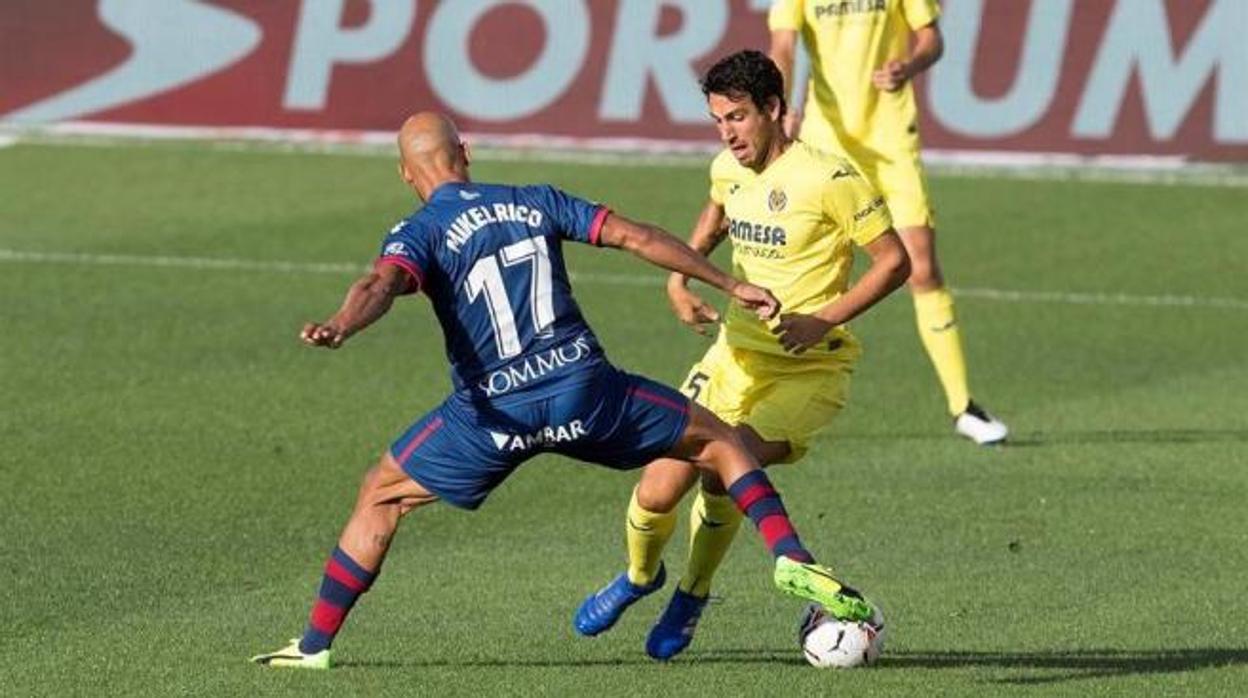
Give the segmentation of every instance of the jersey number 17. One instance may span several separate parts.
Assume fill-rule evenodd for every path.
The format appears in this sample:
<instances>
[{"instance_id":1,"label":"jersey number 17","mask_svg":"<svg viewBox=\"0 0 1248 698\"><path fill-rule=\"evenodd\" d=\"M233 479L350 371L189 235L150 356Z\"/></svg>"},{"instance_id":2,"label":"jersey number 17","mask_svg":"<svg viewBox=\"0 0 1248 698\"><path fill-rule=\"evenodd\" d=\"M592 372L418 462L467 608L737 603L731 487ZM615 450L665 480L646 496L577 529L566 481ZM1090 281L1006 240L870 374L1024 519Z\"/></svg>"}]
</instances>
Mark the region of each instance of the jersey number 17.
<instances>
[{"instance_id":1,"label":"jersey number 17","mask_svg":"<svg viewBox=\"0 0 1248 698\"><path fill-rule=\"evenodd\" d=\"M548 246L545 238L539 236L518 241L500 249L496 254L479 259L469 272L464 289L470 304L484 294L500 360L517 356L522 350L511 301L503 280L503 269L525 264L531 265L529 300L534 333L539 336L548 335L555 318L552 299L552 273Z\"/></svg>"}]
</instances>

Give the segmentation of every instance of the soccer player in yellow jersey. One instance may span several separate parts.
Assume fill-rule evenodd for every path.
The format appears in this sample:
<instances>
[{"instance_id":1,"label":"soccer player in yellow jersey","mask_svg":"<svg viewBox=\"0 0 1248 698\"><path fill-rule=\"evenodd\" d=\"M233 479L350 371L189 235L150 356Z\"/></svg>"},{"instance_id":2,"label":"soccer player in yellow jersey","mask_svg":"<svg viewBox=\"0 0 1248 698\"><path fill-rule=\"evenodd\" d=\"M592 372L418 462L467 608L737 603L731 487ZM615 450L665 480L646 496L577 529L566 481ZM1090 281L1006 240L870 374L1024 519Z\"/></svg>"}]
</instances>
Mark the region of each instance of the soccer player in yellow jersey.
<instances>
[{"instance_id":1,"label":"soccer player in yellow jersey","mask_svg":"<svg viewBox=\"0 0 1248 698\"><path fill-rule=\"evenodd\" d=\"M916 103L910 81L938 61L944 46L938 23L940 10L936 0L775 0L770 12L771 55L786 78L786 98L791 90L799 31L811 58L811 74L800 131L801 140L821 149L847 154L885 197L912 264L908 281L913 297L919 334L942 384L956 431L981 445L1003 442L1009 431L971 399L961 338L951 296L946 289L936 255L934 221L920 161ZM791 135L799 115L790 114L787 128Z\"/></svg>"},{"instance_id":2,"label":"soccer player in yellow jersey","mask_svg":"<svg viewBox=\"0 0 1248 698\"><path fill-rule=\"evenodd\" d=\"M724 58L709 70L701 85L725 149L712 163L710 195L691 236L690 246L707 255L725 238L732 240L733 276L769 288L782 303L780 320L768 324L730 307L716 341L686 379L684 391L730 424L761 464L787 463L802 458L813 435L829 423L845 402L849 375L861 349L844 324L903 284L909 272L908 260L882 196L848 161L785 136L783 78L775 64L759 51L743 51ZM604 588L588 597L578 610L573 624L582 635L596 635L610 628L633 602L661 587L666 579L660 556L675 527L677 503L698 479L677 462L661 459L647 465L630 502L626 519L630 567ZM719 480L704 477L694 507L689 565L671 601L646 640L646 652L656 659L670 659L688 646L709 594L710 580L743 520ZM667 288L678 317L703 332L703 324L719 321L718 313L687 288L685 275L672 275ZM865 249L872 264L852 286L848 283L855 245Z\"/></svg>"}]
</instances>

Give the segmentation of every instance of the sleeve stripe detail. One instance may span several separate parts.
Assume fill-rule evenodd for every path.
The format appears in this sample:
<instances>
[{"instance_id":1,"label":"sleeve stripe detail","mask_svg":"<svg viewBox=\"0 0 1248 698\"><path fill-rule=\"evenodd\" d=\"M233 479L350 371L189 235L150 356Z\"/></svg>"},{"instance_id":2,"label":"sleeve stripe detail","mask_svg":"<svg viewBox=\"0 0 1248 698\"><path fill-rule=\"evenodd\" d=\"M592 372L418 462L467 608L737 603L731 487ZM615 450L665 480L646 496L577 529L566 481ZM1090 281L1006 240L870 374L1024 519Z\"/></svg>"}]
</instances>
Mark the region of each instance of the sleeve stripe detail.
<instances>
[{"instance_id":1,"label":"sleeve stripe detail","mask_svg":"<svg viewBox=\"0 0 1248 698\"><path fill-rule=\"evenodd\" d=\"M374 264L374 268L384 264L391 264L399 267L407 272L410 278L406 293L413 293L417 292L424 287L424 281L423 274L419 267L413 262L406 258L398 256L385 256L377 259Z\"/></svg>"},{"instance_id":2,"label":"sleeve stripe detail","mask_svg":"<svg viewBox=\"0 0 1248 698\"><path fill-rule=\"evenodd\" d=\"M612 211L607 207L603 206L598 209L590 225L588 237L589 243L593 245L599 245L599 239L602 228L608 215Z\"/></svg>"}]
</instances>

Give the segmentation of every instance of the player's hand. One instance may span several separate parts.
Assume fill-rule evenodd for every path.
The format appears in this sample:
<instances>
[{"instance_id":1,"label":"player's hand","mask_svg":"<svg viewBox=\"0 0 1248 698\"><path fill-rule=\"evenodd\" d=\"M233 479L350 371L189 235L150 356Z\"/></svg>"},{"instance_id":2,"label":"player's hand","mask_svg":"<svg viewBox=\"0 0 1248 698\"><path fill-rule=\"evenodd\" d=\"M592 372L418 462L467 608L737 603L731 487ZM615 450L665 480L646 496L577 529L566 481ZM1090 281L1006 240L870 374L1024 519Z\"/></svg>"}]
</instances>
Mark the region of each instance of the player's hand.
<instances>
[{"instance_id":1,"label":"player's hand","mask_svg":"<svg viewBox=\"0 0 1248 698\"><path fill-rule=\"evenodd\" d=\"M834 325L813 315L794 313L787 313L780 316L780 322L771 330L773 334L777 335L781 344L785 351L798 355L802 354L808 349L823 340Z\"/></svg>"},{"instance_id":2,"label":"player's hand","mask_svg":"<svg viewBox=\"0 0 1248 698\"><path fill-rule=\"evenodd\" d=\"M305 324L300 334L300 338L305 344L333 349L339 348L347 339L346 333L331 324L327 323L309 323Z\"/></svg>"},{"instance_id":3,"label":"player's hand","mask_svg":"<svg viewBox=\"0 0 1248 698\"><path fill-rule=\"evenodd\" d=\"M769 320L776 316L780 309L780 301L767 289L744 282L738 282L733 288L731 293L735 301L744 307L754 311L761 320Z\"/></svg>"},{"instance_id":4,"label":"player's hand","mask_svg":"<svg viewBox=\"0 0 1248 698\"><path fill-rule=\"evenodd\" d=\"M786 135L789 139L797 138L799 132L802 119L802 114L801 110L790 107L786 113L783 122L783 128Z\"/></svg>"},{"instance_id":5,"label":"player's hand","mask_svg":"<svg viewBox=\"0 0 1248 698\"><path fill-rule=\"evenodd\" d=\"M874 71L872 75L873 83L878 89L888 92L898 91L907 82L906 64L899 60L889 60L881 69Z\"/></svg>"},{"instance_id":6,"label":"player's hand","mask_svg":"<svg viewBox=\"0 0 1248 698\"><path fill-rule=\"evenodd\" d=\"M669 301L674 312L680 321L688 325L697 333L705 336L709 333L707 326L718 322L720 318L717 310L691 291L682 283L673 283L668 285L668 293Z\"/></svg>"}]
</instances>

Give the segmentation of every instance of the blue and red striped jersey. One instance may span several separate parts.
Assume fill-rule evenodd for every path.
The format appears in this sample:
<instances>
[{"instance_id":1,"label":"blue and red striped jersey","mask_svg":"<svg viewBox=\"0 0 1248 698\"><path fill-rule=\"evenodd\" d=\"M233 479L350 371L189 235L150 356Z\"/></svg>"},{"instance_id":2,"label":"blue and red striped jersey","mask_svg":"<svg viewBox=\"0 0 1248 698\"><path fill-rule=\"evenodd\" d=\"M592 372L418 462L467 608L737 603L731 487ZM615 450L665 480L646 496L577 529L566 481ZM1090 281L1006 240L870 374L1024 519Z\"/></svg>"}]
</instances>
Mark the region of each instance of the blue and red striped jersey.
<instances>
[{"instance_id":1,"label":"blue and red striped jersey","mask_svg":"<svg viewBox=\"0 0 1248 698\"><path fill-rule=\"evenodd\" d=\"M602 358L602 352L573 297L561 245L564 239L595 245L609 209L546 185L520 187L473 183L445 183L434 190L423 208L394 226L384 240L377 264L396 264L410 275L409 291L423 290L430 300L444 334L445 347L456 389L472 389L492 398L535 389Z\"/></svg>"}]
</instances>

